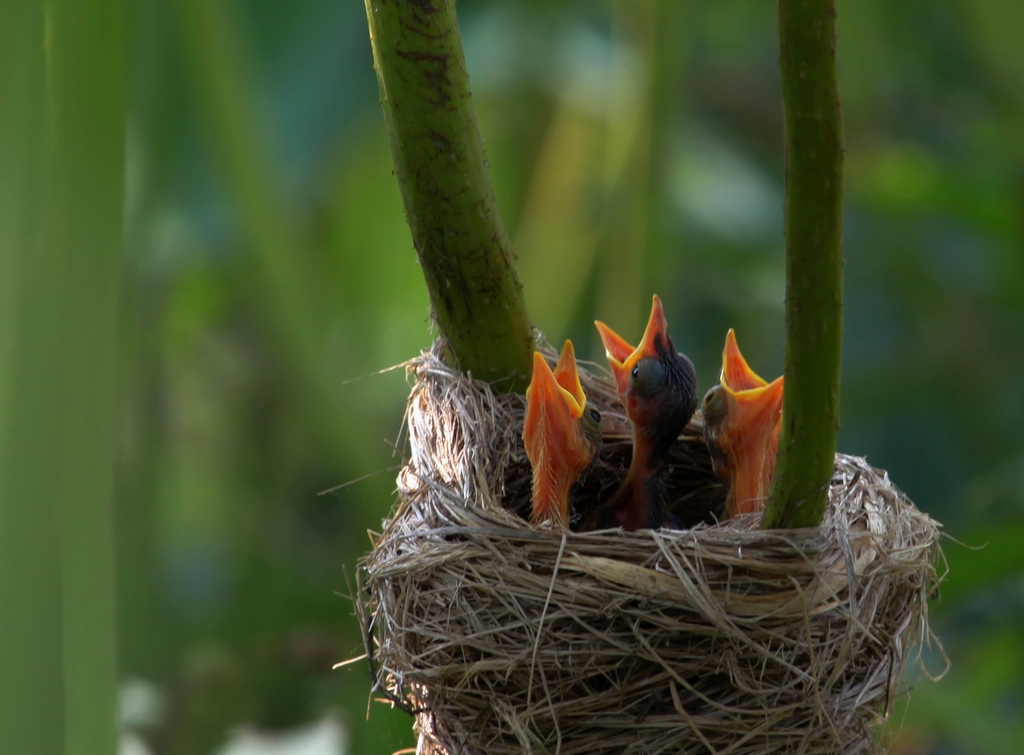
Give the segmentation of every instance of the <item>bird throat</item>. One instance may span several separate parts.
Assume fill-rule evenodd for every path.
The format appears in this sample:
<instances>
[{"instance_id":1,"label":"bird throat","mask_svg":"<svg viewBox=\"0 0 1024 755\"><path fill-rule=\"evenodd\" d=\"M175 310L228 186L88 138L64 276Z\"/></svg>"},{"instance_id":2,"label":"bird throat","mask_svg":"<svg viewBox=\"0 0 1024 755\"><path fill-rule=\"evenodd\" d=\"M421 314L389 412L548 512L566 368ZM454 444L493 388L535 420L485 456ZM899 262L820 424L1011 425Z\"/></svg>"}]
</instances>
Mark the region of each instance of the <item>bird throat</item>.
<instances>
[{"instance_id":1,"label":"bird throat","mask_svg":"<svg viewBox=\"0 0 1024 755\"><path fill-rule=\"evenodd\" d=\"M651 458L653 450L650 444L643 436L635 437L632 460L628 472L619 489L612 498L611 515L613 526L620 526L628 531L632 531L651 526L651 505L648 482L655 473L655 460Z\"/></svg>"}]
</instances>

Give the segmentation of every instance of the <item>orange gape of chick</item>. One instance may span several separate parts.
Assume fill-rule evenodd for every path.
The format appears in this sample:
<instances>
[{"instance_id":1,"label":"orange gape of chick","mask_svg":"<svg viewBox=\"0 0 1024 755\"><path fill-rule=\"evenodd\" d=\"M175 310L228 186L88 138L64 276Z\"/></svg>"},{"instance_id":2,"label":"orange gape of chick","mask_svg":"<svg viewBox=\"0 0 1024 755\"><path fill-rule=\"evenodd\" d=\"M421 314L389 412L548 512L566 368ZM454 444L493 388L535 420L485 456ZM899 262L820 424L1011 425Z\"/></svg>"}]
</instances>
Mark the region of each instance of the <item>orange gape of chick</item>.
<instances>
[{"instance_id":1,"label":"orange gape of chick","mask_svg":"<svg viewBox=\"0 0 1024 755\"><path fill-rule=\"evenodd\" d=\"M567 340L553 372L539 352L535 352L532 378L526 394L527 404L523 434L525 449L533 469L531 522L568 526L570 514L570 496L573 486L593 464L601 443L600 413L588 405L579 378L572 343Z\"/></svg>"},{"instance_id":2,"label":"orange gape of chick","mask_svg":"<svg viewBox=\"0 0 1024 755\"><path fill-rule=\"evenodd\" d=\"M783 392L783 376L769 383L753 372L738 349L734 332L731 328L726 336L720 382L707 393L703 401L704 433L717 477L729 487L725 508L725 519L734 518L740 515L761 510L765 505L775 467L781 419Z\"/></svg>"}]
</instances>

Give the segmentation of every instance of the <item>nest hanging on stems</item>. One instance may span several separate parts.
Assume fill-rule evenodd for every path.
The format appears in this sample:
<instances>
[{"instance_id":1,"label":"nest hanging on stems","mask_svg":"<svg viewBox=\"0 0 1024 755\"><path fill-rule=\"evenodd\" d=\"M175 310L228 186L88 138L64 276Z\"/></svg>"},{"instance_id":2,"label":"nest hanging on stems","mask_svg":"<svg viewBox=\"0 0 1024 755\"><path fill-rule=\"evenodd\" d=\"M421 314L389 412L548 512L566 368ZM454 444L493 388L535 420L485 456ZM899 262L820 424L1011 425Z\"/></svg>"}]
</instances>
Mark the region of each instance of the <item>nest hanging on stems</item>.
<instances>
[{"instance_id":1,"label":"nest hanging on stems","mask_svg":"<svg viewBox=\"0 0 1024 755\"><path fill-rule=\"evenodd\" d=\"M668 484L676 513L691 529L580 534L529 525L530 470L521 439L524 397L498 394L445 365L438 347L409 364L415 381L407 410L410 456L398 479L399 502L361 567L357 607L376 684L394 703L415 714L421 753L507 754L667 753L861 752L879 749L871 728L886 716L902 686L903 666L931 636L926 601L938 585L939 531L887 478L860 458L837 455L825 519L820 529L760 531L760 514L721 524L712 523L726 493L714 477L697 416L674 446ZM615 488L629 462L629 428L610 382L583 369L580 376L588 398L603 414L606 440L598 463L575 498L599 500Z\"/></svg>"}]
</instances>

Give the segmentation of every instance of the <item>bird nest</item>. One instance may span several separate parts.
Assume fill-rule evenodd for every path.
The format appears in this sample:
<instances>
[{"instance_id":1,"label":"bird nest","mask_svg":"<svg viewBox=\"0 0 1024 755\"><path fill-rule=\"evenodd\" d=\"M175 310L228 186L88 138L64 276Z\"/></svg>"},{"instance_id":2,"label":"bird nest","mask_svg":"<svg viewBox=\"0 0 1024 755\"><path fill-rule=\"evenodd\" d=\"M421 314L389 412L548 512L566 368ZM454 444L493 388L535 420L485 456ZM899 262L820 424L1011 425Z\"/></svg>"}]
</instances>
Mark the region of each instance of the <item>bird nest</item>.
<instances>
[{"instance_id":1,"label":"bird nest","mask_svg":"<svg viewBox=\"0 0 1024 755\"><path fill-rule=\"evenodd\" d=\"M760 514L720 524L713 520L726 493L714 478L697 416L672 451L669 488L676 514L693 526L684 530L573 532L532 526L521 515L529 510L530 469L521 443L524 397L495 394L489 386L446 367L437 349L409 363L414 383L407 412L410 455L398 478L399 501L360 568L359 612L376 688L415 717L422 753L543 753L847 753L880 750L871 728L885 718L902 686L903 667L932 638L927 619L927 601L939 583L939 525L912 504L881 472L857 457L837 455L826 517L820 529L760 530ZM606 439L598 464L575 495L577 507L601 498L617 485L629 463L628 425L610 382L583 369L580 375L589 400L603 413Z\"/></svg>"}]
</instances>

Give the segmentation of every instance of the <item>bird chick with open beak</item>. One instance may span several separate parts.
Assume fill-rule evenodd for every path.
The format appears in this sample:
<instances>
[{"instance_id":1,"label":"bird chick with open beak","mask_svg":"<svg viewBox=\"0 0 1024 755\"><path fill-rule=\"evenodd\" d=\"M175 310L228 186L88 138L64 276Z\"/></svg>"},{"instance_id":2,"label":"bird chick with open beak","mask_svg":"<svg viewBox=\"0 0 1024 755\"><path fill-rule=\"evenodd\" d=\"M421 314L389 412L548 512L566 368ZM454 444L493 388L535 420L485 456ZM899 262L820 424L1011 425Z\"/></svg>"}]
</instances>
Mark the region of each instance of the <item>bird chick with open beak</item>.
<instances>
[{"instance_id":1,"label":"bird chick with open beak","mask_svg":"<svg viewBox=\"0 0 1024 755\"><path fill-rule=\"evenodd\" d=\"M602 435L599 411L588 405L580 382L572 342L567 340L553 372L539 351L535 353L532 379L526 393L527 403L523 434L525 449L532 466L532 504L531 523L551 523L567 527L570 516L570 496L573 486L593 465L600 447Z\"/></svg>"},{"instance_id":2,"label":"bird chick with open beak","mask_svg":"<svg viewBox=\"0 0 1024 755\"><path fill-rule=\"evenodd\" d=\"M775 467L781 419L784 380L782 375L770 384L752 370L738 349L734 331L730 328L726 338L719 384L710 389L703 400L704 436L710 452L715 473L721 481L729 486L724 515L726 519L761 510L765 505Z\"/></svg>"},{"instance_id":3,"label":"bird chick with open beak","mask_svg":"<svg viewBox=\"0 0 1024 755\"><path fill-rule=\"evenodd\" d=\"M695 411L697 402L695 370L690 360L677 351L668 333L668 328L660 297L654 295L651 312L641 343L635 348L600 321L595 323L603 342L619 395L631 424L633 433L633 454L629 470L620 488L587 522L587 526L599 528L620 526L628 531L676 525L667 511L665 485L659 473L669 450Z\"/></svg>"}]
</instances>

